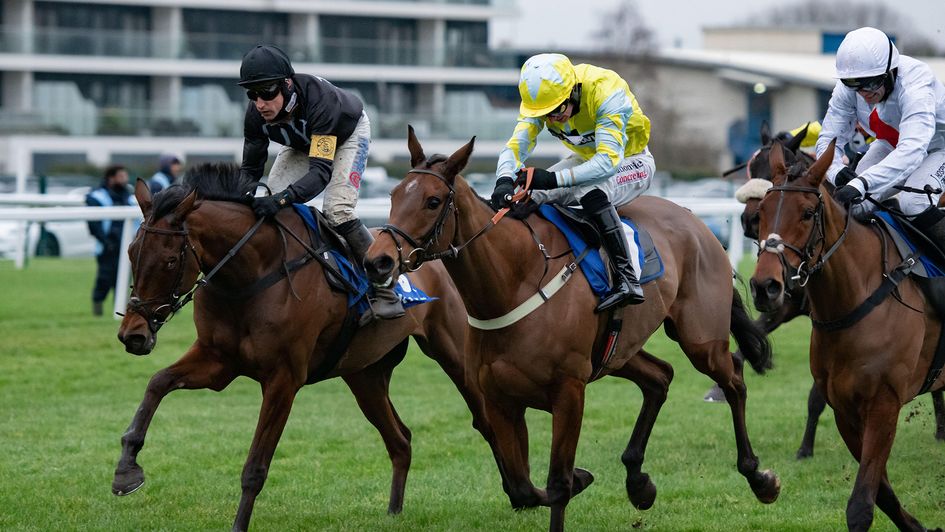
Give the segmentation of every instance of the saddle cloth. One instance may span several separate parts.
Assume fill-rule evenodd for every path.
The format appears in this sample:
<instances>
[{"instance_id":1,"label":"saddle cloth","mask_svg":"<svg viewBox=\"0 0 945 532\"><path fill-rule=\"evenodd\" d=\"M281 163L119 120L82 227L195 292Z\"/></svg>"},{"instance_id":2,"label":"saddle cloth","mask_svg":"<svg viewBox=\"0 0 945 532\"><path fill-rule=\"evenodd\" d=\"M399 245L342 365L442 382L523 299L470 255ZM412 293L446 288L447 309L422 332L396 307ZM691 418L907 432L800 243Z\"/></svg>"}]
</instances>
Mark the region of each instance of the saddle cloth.
<instances>
[{"instance_id":1,"label":"saddle cloth","mask_svg":"<svg viewBox=\"0 0 945 532\"><path fill-rule=\"evenodd\" d=\"M580 266L593 291L599 296L609 293L611 287L607 267L599 251L599 238L587 232L594 230L588 228L589 222L585 220L575 211L559 205L543 204L538 211L540 215L555 225L565 236L575 256L580 256L588 247L592 248L580 262ZM644 284L661 277L664 272L664 265L649 233L630 219L621 218L630 251L630 259L638 279ZM588 237L597 238L598 242L590 241Z\"/></svg>"},{"instance_id":2,"label":"saddle cloth","mask_svg":"<svg viewBox=\"0 0 945 532\"><path fill-rule=\"evenodd\" d=\"M330 275L325 273L331 287L348 292L348 307L354 307L359 315L368 309L369 303L366 296L373 291L373 285L369 282L363 269L352 260L346 249L344 253L339 249L340 244L326 245L323 257L333 264L340 275L346 279L355 290L347 290ZM435 300L439 298L429 296L413 284L408 274L401 274L394 285L394 291L400 297L402 304L406 308ZM305 222L316 238L327 244L330 239L322 238L320 225L316 219L314 209L306 205L300 204L293 204L294 209ZM320 249L318 245L314 245L315 249Z\"/></svg>"}]
</instances>

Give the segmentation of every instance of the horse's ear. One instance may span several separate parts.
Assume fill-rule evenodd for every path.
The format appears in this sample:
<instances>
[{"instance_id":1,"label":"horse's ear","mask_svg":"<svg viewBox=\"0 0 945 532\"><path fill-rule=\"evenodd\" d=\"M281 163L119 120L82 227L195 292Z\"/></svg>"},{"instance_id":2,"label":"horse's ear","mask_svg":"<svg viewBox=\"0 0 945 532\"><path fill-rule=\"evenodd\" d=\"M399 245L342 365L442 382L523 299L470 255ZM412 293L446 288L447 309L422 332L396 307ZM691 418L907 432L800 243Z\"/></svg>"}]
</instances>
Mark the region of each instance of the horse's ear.
<instances>
[{"instance_id":1,"label":"horse's ear","mask_svg":"<svg viewBox=\"0 0 945 532\"><path fill-rule=\"evenodd\" d=\"M196 201L197 191L195 188L192 192L187 195L173 211L171 217L170 222L173 224L182 223L184 219L190 212L194 210Z\"/></svg>"},{"instance_id":2,"label":"horse's ear","mask_svg":"<svg viewBox=\"0 0 945 532\"><path fill-rule=\"evenodd\" d=\"M147 183L143 179L139 178L136 180L135 191L135 197L145 219L147 219L152 209L152 197Z\"/></svg>"},{"instance_id":3,"label":"horse's ear","mask_svg":"<svg viewBox=\"0 0 945 532\"><path fill-rule=\"evenodd\" d=\"M473 151L475 139L475 135L468 143L459 149L450 156L445 163L445 174L447 178L451 180L465 168Z\"/></svg>"},{"instance_id":4,"label":"horse's ear","mask_svg":"<svg viewBox=\"0 0 945 532\"><path fill-rule=\"evenodd\" d=\"M416 137L414 130L411 125L408 124L408 148L411 159L411 168L418 168L426 159L422 147Z\"/></svg>"},{"instance_id":5,"label":"horse's ear","mask_svg":"<svg viewBox=\"0 0 945 532\"><path fill-rule=\"evenodd\" d=\"M761 138L761 145L764 146L768 145L772 141L772 137L770 131L770 127L767 121L763 119L761 126L760 134Z\"/></svg>"},{"instance_id":6,"label":"horse's ear","mask_svg":"<svg viewBox=\"0 0 945 532\"><path fill-rule=\"evenodd\" d=\"M786 177L787 172L784 160L783 148L780 141L774 141L769 152L769 164L772 183L778 184L778 180L783 181Z\"/></svg>"},{"instance_id":7,"label":"horse's ear","mask_svg":"<svg viewBox=\"0 0 945 532\"><path fill-rule=\"evenodd\" d=\"M792 139L785 144L785 147L792 152L796 154L802 143L807 135L810 122L808 122L797 134L792 137Z\"/></svg>"},{"instance_id":8,"label":"horse's ear","mask_svg":"<svg viewBox=\"0 0 945 532\"><path fill-rule=\"evenodd\" d=\"M835 137L830 143L826 150L810 167L807 174L809 182L812 186L819 187L826 175L827 169L831 166L835 152L836 142Z\"/></svg>"}]
</instances>

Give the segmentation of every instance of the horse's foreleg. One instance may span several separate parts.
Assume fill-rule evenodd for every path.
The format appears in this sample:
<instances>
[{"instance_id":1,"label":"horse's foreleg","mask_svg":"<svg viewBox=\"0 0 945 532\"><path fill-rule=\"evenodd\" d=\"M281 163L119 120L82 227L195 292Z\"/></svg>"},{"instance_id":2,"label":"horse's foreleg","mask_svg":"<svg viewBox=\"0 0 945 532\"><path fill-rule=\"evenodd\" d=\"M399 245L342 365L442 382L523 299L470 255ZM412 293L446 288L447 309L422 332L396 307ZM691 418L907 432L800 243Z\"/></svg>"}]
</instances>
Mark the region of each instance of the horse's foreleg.
<instances>
[{"instance_id":1,"label":"horse's foreleg","mask_svg":"<svg viewBox=\"0 0 945 532\"><path fill-rule=\"evenodd\" d=\"M574 468L575 455L582 423L586 382L577 379L569 378L559 386L552 403L552 433L551 456L547 486L547 496L551 511L549 528L551 532L559 532L564 530L565 513L567 505L571 498L581 492L594 480L588 472L581 470L580 478Z\"/></svg>"},{"instance_id":2,"label":"horse's foreleg","mask_svg":"<svg viewBox=\"0 0 945 532\"><path fill-rule=\"evenodd\" d=\"M852 531L867 531L873 522L875 506L882 482L886 475L886 465L895 437L900 406L895 398L888 399L874 396L868 403L856 405L857 412L865 412L865 418L861 420L854 414L850 414L844 409L840 411L835 410L835 418L837 426L844 441L851 453L860 463L850 498L846 510L847 528ZM884 503L893 513L888 516L892 519L901 518L904 511L893 506L899 506L890 488L885 494ZM887 508L880 507L885 513Z\"/></svg>"},{"instance_id":3,"label":"horse's foreleg","mask_svg":"<svg viewBox=\"0 0 945 532\"><path fill-rule=\"evenodd\" d=\"M758 471L759 461L752 449L747 430L745 412L747 395L740 364L736 367L736 363L728 349L729 339L722 341L700 344L681 341L681 346L696 368L711 377L722 388L732 413L737 449L737 469L747 480L756 497L763 503L771 503L778 499L780 489L780 480L772 470Z\"/></svg>"},{"instance_id":4,"label":"horse's foreleg","mask_svg":"<svg viewBox=\"0 0 945 532\"><path fill-rule=\"evenodd\" d=\"M499 462L500 476L507 485L506 491L513 509L518 510L547 504L547 494L534 486L530 478L530 470L528 458L527 426L525 422L525 408L509 401L501 404L488 397L484 397L485 412L495 432Z\"/></svg>"},{"instance_id":5,"label":"horse's foreleg","mask_svg":"<svg viewBox=\"0 0 945 532\"><path fill-rule=\"evenodd\" d=\"M798 460L813 456L815 435L818 421L826 406L826 400L815 383L809 392L807 409L808 413L805 430L801 444L796 454Z\"/></svg>"},{"instance_id":6,"label":"horse's foreleg","mask_svg":"<svg viewBox=\"0 0 945 532\"><path fill-rule=\"evenodd\" d=\"M137 455L143 446L149 425L161 401L169 392L179 389L193 389L210 388L218 391L223 389L236 377L222 361L216 352L195 343L179 361L153 375L148 384L144 397L137 410L131 423L121 439L122 452L115 471L112 487L114 495L126 495L138 489L143 483L145 478L143 470L136 461Z\"/></svg>"},{"instance_id":7,"label":"horse's foreleg","mask_svg":"<svg viewBox=\"0 0 945 532\"><path fill-rule=\"evenodd\" d=\"M449 335L440 335L434 340L428 340L419 336L415 338L422 351L438 363L454 384L462 396L472 415L472 426L479 432L489 445L502 478L503 490L508 493L508 484L500 463L495 433L485 414L482 392L475 378L467 378L462 356L452 339Z\"/></svg>"},{"instance_id":8,"label":"horse's foreleg","mask_svg":"<svg viewBox=\"0 0 945 532\"><path fill-rule=\"evenodd\" d=\"M945 398L943 398L943 391L939 390L931 393L936 424L936 429L935 438L941 441L945 441Z\"/></svg>"},{"instance_id":9,"label":"horse's foreleg","mask_svg":"<svg viewBox=\"0 0 945 532\"><path fill-rule=\"evenodd\" d=\"M625 378L637 384L643 395L643 402L629 441L621 459L627 470L626 489L629 499L634 506L642 510L650 508L655 500L656 488L648 474L642 472L642 464L644 460L646 446L659 412L666 399L669 387L674 373L671 365L642 350L629 359L623 367L610 374Z\"/></svg>"},{"instance_id":10,"label":"horse's foreleg","mask_svg":"<svg viewBox=\"0 0 945 532\"><path fill-rule=\"evenodd\" d=\"M388 513L395 514L402 512L406 481L411 461L411 433L397 415L389 397L389 387L390 369L382 370L372 367L364 371L342 377L355 396L359 406L366 418L379 432L387 449L393 467Z\"/></svg>"},{"instance_id":11,"label":"horse's foreleg","mask_svg":"<svg viewBox=\"0 0 945 532\"><path fill-rule=\"evenodd\" d=\"M247 531L255 500L263 487L274 452L286 424L296 393L300 386L283 372L262 383L263 398L256 430L241 477L242 495L233 526L234 531Z\"/></svg>"},{"instance_id":12,"label":"horse's foreleg","mask_svg":"<svg viewBox=\"0 0 945 532\"><path fill-rule=\"evenodd\" d=\"M877 494L876 503L884 513L888 516L900 531L923 532L927 530L916 518L906 512L901 505L893 490L886 474L884 472Z\"/></svg>"}]
</instances>

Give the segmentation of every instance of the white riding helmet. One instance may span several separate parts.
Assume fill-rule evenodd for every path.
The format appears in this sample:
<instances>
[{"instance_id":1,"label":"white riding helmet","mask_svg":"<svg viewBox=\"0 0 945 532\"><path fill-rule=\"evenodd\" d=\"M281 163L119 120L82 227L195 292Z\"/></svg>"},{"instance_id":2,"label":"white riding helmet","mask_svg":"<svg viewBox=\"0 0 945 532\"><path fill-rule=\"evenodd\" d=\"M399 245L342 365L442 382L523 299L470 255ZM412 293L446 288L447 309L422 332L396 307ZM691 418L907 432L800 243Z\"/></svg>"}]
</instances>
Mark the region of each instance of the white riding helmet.
<instances>
[{"instance_id":1,"label":"white riding helmet","mask_svg":"<svg viewBox=\"0 0 945 532\"><path fill-rule=\"evenodd\" d=\"M897 48L883 31L870 27L864 27L847 33L838 49L836 57L836 78L842 79L863 78L878 76L899 66L899 53Z\"/></svg>"}]
</instances>

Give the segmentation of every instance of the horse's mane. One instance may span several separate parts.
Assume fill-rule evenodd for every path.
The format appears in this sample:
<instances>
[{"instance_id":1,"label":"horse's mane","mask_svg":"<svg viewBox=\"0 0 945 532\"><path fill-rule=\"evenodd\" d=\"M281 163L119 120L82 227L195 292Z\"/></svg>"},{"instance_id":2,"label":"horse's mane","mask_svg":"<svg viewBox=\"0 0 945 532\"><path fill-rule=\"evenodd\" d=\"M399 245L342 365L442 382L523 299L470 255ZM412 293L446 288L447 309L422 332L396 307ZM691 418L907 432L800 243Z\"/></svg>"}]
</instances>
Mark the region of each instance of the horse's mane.
<instances>
[{"instance_id":1,"label":"horse's mane","mask_svg":"<svg viewBox=\"0 0 945 532\"><path fill-rule=\"evenodd\" d=\"M154 196L152 210L154 219L159 219L172 211L188 195L196 189L199 199L236 202L246 204L250 203L258 183L241 172L239 165L229 162L209 162L195 165L188 170L181 184L175 184L161 191Z\"/></svg>"}]
</instances>

